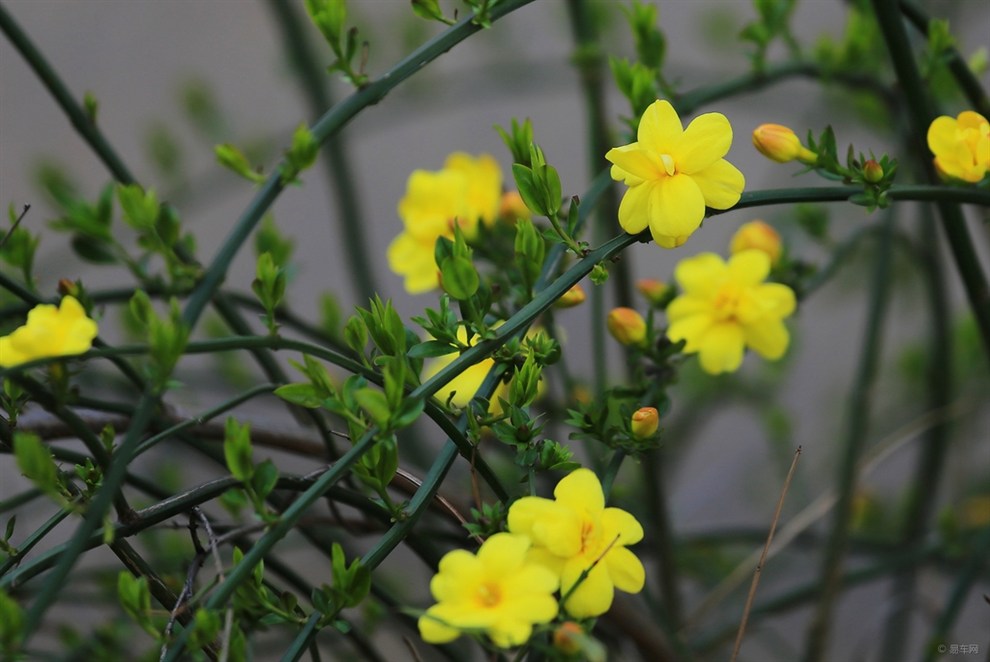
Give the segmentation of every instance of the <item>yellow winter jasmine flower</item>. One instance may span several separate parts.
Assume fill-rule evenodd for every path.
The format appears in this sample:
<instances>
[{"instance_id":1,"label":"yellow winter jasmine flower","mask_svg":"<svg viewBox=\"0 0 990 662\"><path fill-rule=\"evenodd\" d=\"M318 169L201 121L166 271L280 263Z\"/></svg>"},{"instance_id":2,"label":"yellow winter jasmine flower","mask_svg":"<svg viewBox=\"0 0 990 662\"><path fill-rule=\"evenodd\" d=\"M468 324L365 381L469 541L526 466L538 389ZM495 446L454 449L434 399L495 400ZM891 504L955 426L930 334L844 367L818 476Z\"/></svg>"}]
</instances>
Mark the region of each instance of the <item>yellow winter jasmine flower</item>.
<instances>
[{"instance_id":1,"label":"yellow winter jasmine flower","mask_svg":"<svg viewBox=\"0 0 990 662\"><path fill-rule=\"evenodd\" d=\"M456 152L449 155L444 165L444 170L448 172L460 173L465 179L464 198L464 208L461 216L468 225L467 234L470 238L472 229L476 229L478 221L490 226L498 216L502 201L502 174L497 162L491 155L483 154L475 158L463 152Z\"/></svg>"},{"instance_id":2,"label":"yellow winter jasmine flower","mask_svg":"<svg viewBox=\"0 0 990 662\"><path fill-rule=\"evenodd\" d=\"M936 168L943 177L959 179L971 183L976 183L982 180L990 168L990 122L980 114L972 111L964 111L954 118L947 116L941 116L935 119L930 126L927 135L928 146L935 155L934 162Z\"/></svg>"},{"instance_id":3,"label":"yellow winter jasmine flower","mask_svg":"<svg viewBox=\"0 0 990 662\"><path fill-rule=\"evenodd\" d=\"M65 296L58 307L50 304L39 304L29 311L26 324L16 329L7 336L0 337L0 367L11 367L36 359L81 354L90 349L97 332L97 325L92 319L88 318L81 304L73 296Z\"/></svg>"},{"instance_id":4,"label":"yellow winter jasmine flower","mask_svg":"<svg viewBox=\"0 0 990 662\"><path fill-rule=\"evenodd\" d=\"M748 346L765 358L773 360L781 358L789 343L789 334L782 320L791 315L796 306L794 291L785 285L764 282L770 270L770 259L764 251L752 249L737 253L726 263L717 254L705 253L682 260L675 269L675 277L684 293L672 301L666 310L670 324L667 334L672 341L686 340L685 353L699 353L702 369L711 374L736 371L742 362L744 348Z\"/></svg>"},{"instance_id":5,"label":"yellow winter jasmine flower","mask_svg":"<svg viewBox=\"0 0 990 662\"><path fill-rule=\"evenodd\" d=\"M668 101L658 100L648 107L640 121L636 142L609 150L605 158L612 162L611 177L630 186L621 202L618 215L620 224L626 232L634 234L649 228L654 239L661 247L671 248L683 245L704 219L706 206L716 209L728 209L739 201L745 182L742 173L723 158L728 151L732 141L732 129L726 117L719 113L707 113L695 118L685 130L676 112Z\"/></svg>"},{"instance_id":6,"label":"yellow winter jasmine flower","mask_svg":"<svg viewBox=\"0 0 990 662\"><path fill-rule=\"evenodd\" d=\"M568 596L563 607L572 617L583 618L603 614L610 608L616 588L625 592L636 593L642 589L645 579L645 571L641 561L626 547L643 539L643 529L637 520L626 511L612 507L606 508L602 488L597 476L588 469L580 468L562 479L554 490L555 500L538 497L523 497L512 504L508 516L509 531L531 537L533 544L529 557L560 575L561 596ZM586 576L578 585L578 580L585 572Z\"/></svg>"},{"instance_id":7,"label":"yellow winter jasmine flower","mask_svg":"<svg viewBox=\"0 0 990 662\"><path fill-rule=\"evenodd\" d=\"M416 170L409 177L405 194L398 204L397 211L404 224L404 231L396 237L388 247L386 256L392 271L404 277L404 285L407 291L414 294L428 291L438 287L438 272L434 257L436 240L441 237L453 238L454 223L458 224L469 241L477 235L479 223L491 224L497 217L501 201L501 172L497 163L491 156L482 155L477 158L458 152L450 155L441 171Z\"/></svg>"},{"instance_id":8,"label":"yellow winter jasmine flower","mask_svg":"<svg viewBox=\"0 0 990 662\"><path fill-rule=\"evenodd\" d=\"M487 358L470 366L445 385L434 396L446 403L450 397L450 402L454 407L462 408L466 407L481 386L488 373L495 364L494 358ZM426 381L455 360L459 356L457 352L438 357L427 363L424 367L421 381ZM490 400L494 411L500 411L498 396L506 397L508 390L508 386L500 382ZM458 338L461 342L472 346L478 342L477 335L468 342L465 327L458 327Z\"/></svg>"},{"instance_id":9,"label":"yellow winter jasmine flower","mask_svg":"<svg viewBox=\"0 0 990 662\"><path fill-rule=\"evenodd\" d=\"M419 618L418 625L422 638L428 643L448 643L467 631L483 631L498 647L505 648L522 645L529 640L534 624L548 624L558 613L558 604L552 595L559 585L557 575L541 565L530 561L526 557L531 543L526 536L498 533L488 538L475 555L465 550L455 550L446 554L439 563L439 572L431 579L430 590L437 602Z\"/></svg>"}]
</instances>

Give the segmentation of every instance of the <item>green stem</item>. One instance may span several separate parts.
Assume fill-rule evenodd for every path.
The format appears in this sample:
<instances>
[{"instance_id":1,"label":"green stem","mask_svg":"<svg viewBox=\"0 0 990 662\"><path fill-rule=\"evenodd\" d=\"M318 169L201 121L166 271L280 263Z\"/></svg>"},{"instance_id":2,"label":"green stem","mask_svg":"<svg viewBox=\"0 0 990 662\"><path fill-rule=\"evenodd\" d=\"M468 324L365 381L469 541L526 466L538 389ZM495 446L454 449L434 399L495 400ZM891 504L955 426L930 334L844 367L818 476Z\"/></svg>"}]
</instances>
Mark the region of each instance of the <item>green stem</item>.
<instances>
[{"instance_id":1,"label":"green stem","mask_svg":"<svg viewBox=\"0 0 990 662\"><path fill-rule=\"evenodd\" d=\"M911 132L917 142L923 141L929 127L937 114L935 104L926 91L915 61L898 7L898 0L871 0L897 78L907 100L906 104L912 126ZM958 205L945 198L939 198L936 202L942 222L942 227L948 241L978 327L984 347L986 360L990 361L990 289L977 256L961 210ZM923 163L928 182L936 182L936 176L932 163L926 159ZM918 153L927 153L922 145Z\"/></svg>"},{"instance_id":2,"label":"green stem","mask_svg":"<svg viewBox=\"0 0 990 662\"><path fill-rule=\"evenodd\" d=\"M841 588L848 588L875 580L888 578L891 572L904 568L918 565L933 558L939 551L938 545L929 545L925 547L905 550L897 549L872 565L847 572L842 575L836 580ZM787 611L818 600L820 596L820 583L816 580L790 590L782 595L768 599L753 608L750 614L750 623L752 627L760 618ZM738 622L734 621L712 634L698 639L692 644L692 648L700 655L710 655L715 648L723 643L731 641L738 631Z\"/></svg>"},{"instance_id":3,"label":"green stem","mask_svg":"<svg viewBox=\"0 0 990 662\"><path fill-rule=\"evenodd\" d=\"M473 15L468 17L415 50L377 80L363 87L327 111L311 128L314 139L321 145L337 134L342 127L363 109L380 101L395 87L432 61L481 28L472 22ZM213 259L190 298L183 312L184 320L192 327L225 278L227 269L243 243L282 190L279 165L273 172L242 215ZM503 0L489 13L493 22L533 0Z\"/></svg>"},{"instance_id":4,"label":"green stem","mask_svg":"<svg viewBox=\"0 0 990 662\"><path fill-rule=\"evenodd\" d=\"M125 184L133 183L135 179L99 130L72 96L68 89L44 57L5 9L0 4L0 28L52 95L75 129L91 147L117 180Z\"/></svg>"},{"instance_id":5,"label":"green stem","mask_svg":"<svg viewBox=\"0 0 990 662\"><path fill-rule=\"evenodd\" d=\"M53 529L73 512L70 508L62 508L39 527L20 543L17 547L17 554L9 557L0 565L0 577L4 576L9 570L17 565L34 547L39 542Z\"/></svg>"},{"instance_id":6,"label":"green stem","mask_svg":"<svg viewBox=\"0 0 990 662\"><path fill-rule=\"evenodd\" d=\"M604 155L611 146L605 103L606 97L603 84L605 67L605 60L598 43L599 39L597 27L591 15L588 0L568 0L567 7L573 37L577 49L573 59L580 76L580 81L586 109L589 151L588 156L591 175L595 175L608 165ZM615 185L610 185L605 191L599 209L594 238L595 243L601 243L611 232L616 222L619 202ZM616 305L627 307L632 305L632 289L629 260L625 259L614 264L610 269Z\"/></svg>"},{"instance_id":7,"label":"green stem","mask_svg":"<svg viewBox=\"0 0 990 662\"><path fill-rule=\"evenodd\" d=\"M351 160L348 155L344 135L338 133L334 139L326 142L323 147L322 154L337 205L337 225L344 239L344 258L352 275L356 292L361 300L367 301L378 291L375 284L364 231L364 216L351 172ZM309 36L310 32L295 8L297 3L286 0L275 0L269 3L280 27L284 45L297 72L313 118L317 117L333 104L326 74L317 64L318 59Z\"/></svg>"},{"instance_id":8,"label":"green stem","mask_svg":"<svg viewBox=\"0 0 990 662\"><path fill-rule=\"evenodd\" d=\"M281 658L281 662L296 662L303 654L312 642L319 630L318 626L319 622L324 615L315 610L307 620L303 627L284 652Z\"/></svg>"},{"instance_id":9,"label":"green stem","mask_svg":"<svg viewBox=\"0 0 990 662\"><path fill-rule=\"evenodd\" d=\"M616 450L613 454L612 458L605 470L602 480L602 489L607 502L616 476L626 456L625 450Z\"/></svg>"},{"instance_id":10,"label":"green stem","mask_svg":"<svg viewBox=\"0 0 990 662\"><path fill-rule=\"evenodd\" d=\"M972 542L971 552L959 572L955 583L949 593L945 605L934 626L926 648L921 659L925 662L935 662L938 644L946 643L954 624L966 602L967 597L974 587L977 579L990 558L990 527L984 527L982 531Z\"/></svg>"},{"instance_id":11,"label":"green stem","mask_svg":"<svg viewBox=\"0 0 990 662\"><path fill-rule=\"evenodd\" d=\"M980 83L979 79L956 48L951 46L948 50L948 57L947 66L961 89L972 105L974 110L986 117L990 117L990 99ZM900 0L899 5L904 15L914 26L919 32L927 37L931 19L922 9L909 0Z\"/></svg>"},{"instance_id":12,"label":"green stem","mask_svg":"<svg viewBox=\"0 0 990 662\"><path fill-rule=\"evenodd\" d=\"M83 520L70 540L65 553L45 582L38 596L25 616L22 638L25 646L40 624L45 612L60 592L80 554L85 550L88 539L101 523L111 503L117 498L120 486L125 477L127 468L145 428L150 421L157 395L146 391L135 412L123 441L112 457L109 469L104 475L103 482L88 507Z\"/></svg>"},{"instance_id":13,"label":"green stem","mask_svg":"<svg viewBox=\"0 0 990 662\"><path fill-rule=\"evenodd\" d=\"M951 317L944 275L940 264L935 224L928 207L922 220L922 266L929 308L930 334L926 365L928 394L927 409L935 411L948 407L953 396L951 336L949 325ZM922 545L936 504L939 485L950 444L948 421L942 420L928 429L917 462L914 481L910 484L900 544L905 550ZM892 606L887 616L881 648L881 662L896 662L907 658L905 648L907 644L911 617L914 605L917 580L916 568L910 566L894 577L888 603Z\"/></svg>"},{"instance_id":14,"label":"green stem","mask_svg":"<svg viewBox=\"0 0 990 662\"><path fill-rule=\"evenodd\" d=\"M806 77L834 81L852 89L874 93L881 97L888 106L892 106L896 101L879 80L871 76L826 71L814 62L792 61L747 74L719 84L709 85L689 91L677 97L673 102L681 115L687 115L714 101L746 94L751 94L780 81L794 77Z\"/></svg>"},{"instance_id":15,"label":"green stem","mask_svg":"<svg viewBox=\"0 0 990 662\"><path fill-rule=\"evenodd\" d=\"M844 445L837 481L838 496L819 581L821 595L808 630L805 658L807 662L820 662L825 659L833 609L838 597L843 560L847 547L853 512L853 501L858 473L857 468L867 437L872 388L881 354L883 323L890 286L890 268L894 219L889 213L883 223L883 233L875 260L868 306L868 316L855 381L851 389Z\"/></svg>"}]
</instances>

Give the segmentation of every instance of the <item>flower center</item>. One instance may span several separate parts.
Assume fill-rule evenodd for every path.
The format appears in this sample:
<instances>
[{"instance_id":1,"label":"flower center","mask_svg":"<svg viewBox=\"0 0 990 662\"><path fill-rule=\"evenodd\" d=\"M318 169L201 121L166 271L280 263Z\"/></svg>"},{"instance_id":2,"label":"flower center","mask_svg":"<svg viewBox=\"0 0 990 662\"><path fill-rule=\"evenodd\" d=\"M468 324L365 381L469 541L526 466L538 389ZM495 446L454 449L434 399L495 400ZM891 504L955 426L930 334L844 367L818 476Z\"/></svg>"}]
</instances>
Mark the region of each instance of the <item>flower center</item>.
<instances>
[{"instance_id":1,"label":"flower center","mask_svg":"<svg viewBox=\"0 0 990 662\"><path fill-rule=\"evenodd\" d=\"M716 319L723 321L733 319L736 315L741 300L743 295L743 291L741 287L733 283L726 283L721 286L715 295L712 302L714 315Z\"/></svg>"},{"instance_id":2,"label":"flower center","mask_svg":"<svg viewBox=\"0 0 990 662\"><path fill-rule=\"evenodd\" d=\"M596 529L594 521L586 518L582 520L580 535L581 544L579 554L592 554L597 553L601 537Z\"/></svg>"},{"instance_id":3,"label":"flower center","mask_svg":"<svg viewBox=\"0 0 990 662\"><path fill-rule=\"evenodd\" d=\"M492 607L501 602L501 593L500 586L493 582L485 582L478 586L476 598L482 607Z\"/></svg>"},{"instance_id":4,"label":"flower center","mask_svg":"<svg viewBox=\"0 0 990 662\"><path fill-rule=\"evenodd\" d=\"M660 158L662 162L665 171L668 176L673 176L676 172L674 159L671 155L663 153L665 154L660 154Z\"/></svg>"}]
</instances>

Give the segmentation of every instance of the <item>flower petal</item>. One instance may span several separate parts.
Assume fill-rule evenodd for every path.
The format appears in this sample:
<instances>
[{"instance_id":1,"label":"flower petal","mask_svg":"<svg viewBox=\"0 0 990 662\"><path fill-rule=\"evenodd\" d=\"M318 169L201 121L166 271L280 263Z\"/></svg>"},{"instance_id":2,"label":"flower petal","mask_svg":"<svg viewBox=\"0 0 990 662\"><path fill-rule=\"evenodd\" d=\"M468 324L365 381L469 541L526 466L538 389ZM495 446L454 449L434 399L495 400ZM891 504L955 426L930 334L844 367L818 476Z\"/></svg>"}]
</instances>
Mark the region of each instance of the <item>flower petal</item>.
<instances>
[{"instance_id":1,"label":"flower petal","mask_svg":"<svg viewBox=\"0 0 990 662\"><path fill-rule=\"evenodd\" d=\"M438 644L447 643L456 639L460 636L461 632L457 629L448 626L440 621L436 615L431 613L434 609L430 609L418 619L418 626L421 638L426 642Z\"/></svg>"},{"instance_id":2,"label":"flower petal","mask_svg":"<svg viewBox=\"0 0 990 662\"><path fill-rule=\"evenodd\" d=\"M734 166L724 159L720 159L711 165L690 175L701 191L707 206L712 208L721 210L728 209L738 203L745 186L745 179L742 173Z\"/></svg>"},{"instance_id":3,"label":"flower petal","mask_svg":"<svg viewBox=\"0 0 990 662\"><path fill-rule=\"evenodd\" d=\"M618 214L619 224L628 234L637 234L645 230L649 223L650 213L649 203L651 190L657 187L653 182L644 182L627 190L620 203Z\"/></svg>"},{"instance_id":4,"label":"flower petal","mask_svg":"<svg viewBox=\"0 0 990 662\"><path fill-rule=\"evenodd\" d=\"M667 317L670 323L674 323L683 319L699 315L709 314L713 308L710 300L706 298L689 294L684 294L671 301L666 310Z\"/></svg>"},{"instance_id":5,"label":"flower petal","mask_svg":"<svg viewBox=\"0 0 990 662\"><path fill-rule=\"evenodd\" d=\"M709 330L716 323L710 314L698 314L683 318L671 323L667 331L668 338L674 342L687 341L683 351L689 354L700 350Z\"/></svg>"},{"instance_id":6,"label":"flower petal","mask_svg":"<svg viewBox=\"0 0 990 662\"><path fill-rule=\"evenodd\" d=\"M733 135L731 125L722 113L705 113L693 119L677 142L672 154L680 172L691 175L707 168L725 156L731 145Z\"/></svg>"},{"instance_id":7,"label":"flower petal","mask_svg":"<svg viewBox=\"0 0 990 662\"><path fill-rule=\"evenodd\" d=\"M626 511L615 507L609 507L604 510L601 520L604 528L604 536L610 542L615 536L619 536L616 546L625 546L633 544L642 540L644 534L642 526L634 516Z\"/></svg>"},{"instance_id":8,"label":"flower petal","mask_svg":"<svg viewBox=\"0 0 990 662\"><path fill-rule=\"evenodd\" d=\"M657 100L648 107L642 117L638 129L637 138L644 149L660 153L669 152L671 148L681 137L683 133L682 123L677 113L671 104L665 100Z\"/></svg>"},{"instance_id":9,"label":"flower petal","mask_svg":"<svg viewBox=\"0 0 990 662\"><path fill-rule=\"evenodd\" d=\"M682 245L700 225L705 213L705 202L700 190L693 180L686 175L678 174L658 181L651 192L649 209L650 229L655 241L663 247L670 248Z\"/></svg>"},{"instance_id":10,"label":"flower petal","mask_svg":"<svg viewBox=\"0 0 990 662\"><path fill-rule=\"evenodd\" d=\"M763 309L765 315L769 315L779 319L788 317L794 312L796 305L795 293L790 287L777 283L765 283L754 289L753 295Z\"/></svg>"},{"instance_id":11,"label":"flower petal","mask_svg":"<svg viewBox=\"0 0 990 662\"><path fill-rule=\"evenodd\" d=\"M729 272L727 266L721 257L714 253L706 252L680 261L675 268L675 278L682 290L687 293L706 298L710 298Z\"/></svg>"},{"instance_id":12,"label":"flower petal","mask_svg":"<svg viewBox=\"0 0 990 662\"><path fill-rule=\"evenodd\" d=\"M510 533L497 533L486 540L477 553L477 557L480 563L486 568L486 572L496 576L503 576L515 571L522 565L531 542L528 537L521 535L514 535Z\"/></svg>"},{"instance_id":13,"label":"flower petal","mask_svg":"<svg viewBox=\"0 0 990 662\"><path fill-rule=\"evenodd\" d=\"M591 568L587 576L581 583L574 588L563 607L569 614L577 618L582 618L601 615L610 609L614 595L614 588L606 565L602 562ZM561 594L566 596L589 565L587 561L580 559L576 559L565 566L561 579Z\"/></svg>"},{"instance_id":14,"label":"flower petal","mask_svg":"<svg viewBox=\"0 0 990 662\"><path fill-rule=\"evenodd\" d=\"M599 478L590 470L585 468L579 468L572 472L558 483L554 492L557 501L570 507L579 513L586 512L594 517L598 517L604 509L604 496Z\"/></svg>"},{"instance_id":15,"label":"flower petal","mask_svg":"<svg viewBox=\"0 0 990 662\"><path fill-rule=\"evenodd\" d=\"M657 160L651 154L640 147L630 145L623 148L613 148L606 153L605 158L611 162L623 172L642 180L653 180L659 178L661 173Z\"/></svg>"},{"instance_id":16,"label":"flower petal","mask_svg":"<svg viewBox=\"0 0 990 662\"><path fill-rule=\"evenodd\" d=\"M771 266L769 256L763 251L752 249L748 249L735 254L728 261L729 278L734 282L743 286L757 285L763 282L769 274Z\"/></svg>"},{"instance_id":17,"label":"flower petal","mask_svg":"<svg viewBox=\"0 0 990 662\"><path fill-rule=\"evenodd\" d=\"M779 359L787 349L789 342L789 333L784 323L777 318L771 318L752 324L746 325L743 329L745 342L751 348L765 358L771 360Z\"/></svg>"},{"instance_id":18,"label":"flower petal","mask_svg":"<svg viewBox=\"0 0 990 662\"><path fill-rule=\"evenodd\" d=\"M718 374L724 372L732 372L738 369L741 364L743 356L744 342L742 330L736 323L721 323L712 326L708 331L702 341L699 355L702 368L710 374Z\"/></svg>"},{"instance_id":19,"label":"flower petal","mask_svg":"<svg viewBox=\"0 0 990 662\"><path fill-rule=\"evenodd\" d=\"M616 588L628 593L637 593L642 590L645 583L645 570L643 564L631 551L624 547L615 547L607 553L603 560L607 566L610 577Z\"/></svg>"}]
</instances>

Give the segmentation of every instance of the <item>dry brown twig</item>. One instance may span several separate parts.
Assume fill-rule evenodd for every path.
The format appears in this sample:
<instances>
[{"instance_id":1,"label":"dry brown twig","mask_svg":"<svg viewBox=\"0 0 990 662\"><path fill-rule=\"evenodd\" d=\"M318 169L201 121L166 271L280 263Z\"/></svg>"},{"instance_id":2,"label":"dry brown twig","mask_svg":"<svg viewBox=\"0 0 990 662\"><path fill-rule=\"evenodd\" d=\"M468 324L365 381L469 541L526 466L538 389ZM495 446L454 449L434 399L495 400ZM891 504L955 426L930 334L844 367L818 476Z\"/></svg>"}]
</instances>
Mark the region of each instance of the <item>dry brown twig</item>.
<instances>
[{"instance_id":1,"label":"dry brown twig","mask_svg":"<svg viewBox=\"0 0 990 662\"><path fill-rule=\"evenodd\" d=\"M750 588L743 611L742 617L730 661L735 662L741 647L748 619L762 572L780 516L783 504L795 471L802 449L800 445L795 452L794 456L779 497L771 523L766 542L755 570Z\"/></svg>"}]
</instances>

